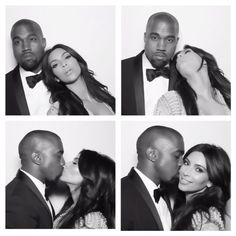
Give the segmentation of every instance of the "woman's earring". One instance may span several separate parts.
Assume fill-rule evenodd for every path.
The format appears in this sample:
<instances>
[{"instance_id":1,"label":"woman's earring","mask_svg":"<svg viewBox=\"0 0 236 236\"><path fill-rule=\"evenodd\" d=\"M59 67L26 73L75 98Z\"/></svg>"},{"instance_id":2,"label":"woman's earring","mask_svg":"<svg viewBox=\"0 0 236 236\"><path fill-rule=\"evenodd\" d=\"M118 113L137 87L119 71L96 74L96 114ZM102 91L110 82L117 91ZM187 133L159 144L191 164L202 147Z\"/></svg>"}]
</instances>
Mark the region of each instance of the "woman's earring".
<instances>
[{"instance_id":1,"label":"woman's earring","mask_svg":"<svg viewBox=\"0 0 236 236\"><path fill-rule=\"evenodd\" d=\"M59 79L55 77L55 81L59 83L61 81Z\"/></svg>"}]
</instances>

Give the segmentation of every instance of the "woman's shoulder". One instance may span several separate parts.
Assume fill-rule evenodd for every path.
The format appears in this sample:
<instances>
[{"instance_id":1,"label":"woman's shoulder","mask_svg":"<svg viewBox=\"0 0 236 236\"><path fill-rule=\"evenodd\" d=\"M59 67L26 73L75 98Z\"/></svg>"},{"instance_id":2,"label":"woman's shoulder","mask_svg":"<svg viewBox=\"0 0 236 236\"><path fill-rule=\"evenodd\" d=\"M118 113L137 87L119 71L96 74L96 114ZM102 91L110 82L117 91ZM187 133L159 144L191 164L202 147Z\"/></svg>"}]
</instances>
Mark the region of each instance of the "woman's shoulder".
<instances>
[{"instance_id":1,"label":"woman's shoulder","mask_svg":"<svg viewBox=\"0 0 236 236\"><path fill-rule=\"evenodd\" d=\"M154 114L157 115L186 115L185 109L183 105L182 99L178 93L177 91L172 90L170 91L169 91L160 97L155 108Z\"/></svg>"},{"instance_id":2,"label":"woman's shoulder","mask_svg":"<svg viewBox=\"0 0 236 236\"><path fill-rule=\"evenodd\" d=\"M96 229L107 229L107 221L105 217L101 212L97 211L95 212L91 212L87 214L83 217L80 217L75 223L75 228L79 228Z\"/></svg>"},{"instance_id":3,"label":"woman's shoulder","mask_svg":"<svg viewBox=\"0 0 236 236\"><path fill-rule=\"evenodd\" d=\"M195 231L213 231L211 230L220 231L225 230L224 224L221 213L219 211L217 208L212 206L208 210L208 212L204 211L197 211L193 214L192 219L192 226Z\"/></svg>"}]
</instances>

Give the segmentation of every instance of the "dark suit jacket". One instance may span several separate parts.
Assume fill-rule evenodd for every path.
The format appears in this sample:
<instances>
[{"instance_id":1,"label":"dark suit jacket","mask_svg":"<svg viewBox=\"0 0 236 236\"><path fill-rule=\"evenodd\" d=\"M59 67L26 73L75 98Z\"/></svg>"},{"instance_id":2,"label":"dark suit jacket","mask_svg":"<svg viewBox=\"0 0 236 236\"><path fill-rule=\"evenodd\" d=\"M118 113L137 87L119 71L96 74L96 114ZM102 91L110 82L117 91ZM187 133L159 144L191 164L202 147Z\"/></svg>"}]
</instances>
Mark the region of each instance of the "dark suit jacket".
<instances>
[{"instance_id":1,"label":"dark suit jacket","mask_svg":"<svg viewBox=\"0 0 236 236\"><path fill-rule=\"evenodd\" d=\"M29 115L29 111L24 91L20 76L19 70L19 66L17 66L13 70L6 74L6 115Z\"/></svg>"},{"instance_id":2,"label":"dark suit jacket","mask_svg":"<svg viewBox=\"0 0 236 236\"><path fill-rule=\"evenodd\" d=\"M122 115L145 115L144 91L143 80L142 60L142 56L144 52L144 51L140 52L137 56L122 60L122 110ZM167 90L172 90L170 82L169 85L169 89Z\"/></svg>"},{"instance_id":3,"label":"dark suit jacket","mask_svg":"<svg viewBox=\"0 0 236 236\"><path fill-rule=\"evenodd\" d=\"M41 194L37 188L27 175L20 171L18 171L17 176L7 185L6 190L6 228L13 228L17 229L22 228L52 228L52 217L49 209L47 204Z\"/></svg>"},{"instance_id":4,"label":"dark suit jacket","mask_svg":"<svg viewBox=\"0 0 236 236\"><path fill-rule=\"evenodd\" d=\"M141 179L138 175L133 168L132 168L128 175L121 180L121 230L163 230L163 227L160 218L153 201L149 193Z\"/></svg>"}]
</instances>

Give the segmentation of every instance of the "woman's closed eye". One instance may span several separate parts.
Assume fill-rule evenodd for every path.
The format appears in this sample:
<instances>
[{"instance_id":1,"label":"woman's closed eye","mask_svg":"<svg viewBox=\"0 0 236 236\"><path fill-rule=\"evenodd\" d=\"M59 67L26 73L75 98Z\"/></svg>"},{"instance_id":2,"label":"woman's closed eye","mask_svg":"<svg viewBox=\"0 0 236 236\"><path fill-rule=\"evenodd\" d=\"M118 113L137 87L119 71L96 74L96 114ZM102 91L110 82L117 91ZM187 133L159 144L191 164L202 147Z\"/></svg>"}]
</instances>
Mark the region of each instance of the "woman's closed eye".
<instances>
[{"instance_id":1,"label":"woman's closed eye","mask_svg":"<svg viewBox=\"0 0 236 236\"><path fill-rule=\"evenodd\" d=\"M187 49L187 51L186 49L184 53L186 54L192 51L189 49Z\"/></svg>"},{"instance_id":2,"label":"woman's closed eye","mask_svg":"<svg viewBox=\"0 0 236 236\"><path fill-rule=\"evenodd\" d=\"M54 69L59 65L56 63L54 64L53 65L52 63L51 68Z\"/></svg>"},{"instance_id":3,"label":"woman's closed eye","mask_svg":"<svg viewBox=\"0 0 236 236\"><path fill-rule=\"evenodd\" d=\"M65 57L65 59L67 59L71 58L71 55L69 54L68 53Z\"/></svg>"}]
</instances>

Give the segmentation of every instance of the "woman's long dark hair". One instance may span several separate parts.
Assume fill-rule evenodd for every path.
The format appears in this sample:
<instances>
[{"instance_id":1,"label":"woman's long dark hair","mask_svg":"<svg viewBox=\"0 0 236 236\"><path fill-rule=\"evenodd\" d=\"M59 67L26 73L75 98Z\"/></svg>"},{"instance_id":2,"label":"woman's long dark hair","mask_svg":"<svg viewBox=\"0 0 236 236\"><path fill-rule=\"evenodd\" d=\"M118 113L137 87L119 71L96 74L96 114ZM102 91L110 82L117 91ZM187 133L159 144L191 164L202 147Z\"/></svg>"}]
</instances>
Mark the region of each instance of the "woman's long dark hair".
<instances>
[{"instance_id":1,"label":"woman's long dark hair","mask_svg":"<svg viewBox=\"0 0 236 236\"><path fill-rule=\"evenodd\" d=\"M110 106L115 113L115 99L108 91L106 86L102 84L94 78L94 71L89 70L86 62L76 51L69 47L62 44L58 44L46 51L43 59L42 68L44 75L44 82L51 94L52 103L58 101L60 105L59 108L59 115L88 115L88 111L84 108L82 100L75 94L67 88L65 84L61 81L57 82L54 75L51 67L48 62L48 58L51 52L58 48L64 49L67 52L78 61L81 69L81 77L83 78L86 85L89 93L95 100L99 102L103 102Z\"/></svg>"},{"instance_id":2,"label":"woman's long dark hair","mask_svg":"<svg viewBox=\"0 0 236 236\"><path fill-rule=\"evenodd\" d=\"M79 157L78 166L80 172L83 177L83 181L81 185L81 190L80 195L78 201L73 209L66 217L64 222L60 228L71 228L75 225L75 221L82 217L91 212L99 211L106 217L107 223L108 228L115 228L115 163L113 160L106 156L90 150L82 150Z\"/></svg>"},{"instance_id":3,"label":"woman's long dark hair","mask_svg":"<svg viewBox=\"0 0 236 236\"><path fill-rule=\"evenodd\" d=\"M229 109L231 108L231 86L229 80L225 77L223 73L219 68L215 59L212 55L201 49L189 45L185 45L184 49L191 49L196 53L202 58L202 62L199 70L202 68L204 61L207 63L208 73L210 81L212 88L218 89L222 95ZM179 73L176 67L176 63L179 52L177 52L170 64L170 76L173 81L173 89L177 91L181 97L186 111L186 115L199 115L199 113L196 101L198 96L188 83L186 79Z\"/></svg>"},{"instance_id":4,"label":"woman's long dark hair","mask_svg":"<svg viewBox=\"0 0 236 236\"><path fill-rule=\"evenodd\" d=\"M213 206L220 212L224 221L225 208L227 200L230 198L230 181L231 177L230 170L230 160L226 152L220 147L214 145L206 144L198 144L187 151L183 159L185 159L190 154L195 151L200 152L205 156L206 162L207 172L212 185L211 187L207 187L203 192L197 194L189 201L176 210L174 216L174 221L173 230L193 230L191 222L193 214L197 211L200 212L205 212L209 213L209 208ZM182 193L180 191L180 196Z\"/></svg>"}]
</instances>

